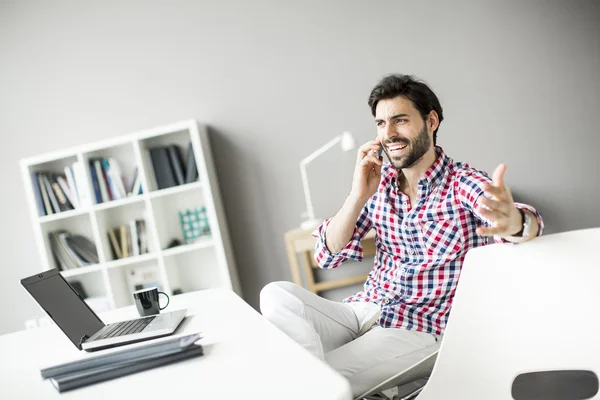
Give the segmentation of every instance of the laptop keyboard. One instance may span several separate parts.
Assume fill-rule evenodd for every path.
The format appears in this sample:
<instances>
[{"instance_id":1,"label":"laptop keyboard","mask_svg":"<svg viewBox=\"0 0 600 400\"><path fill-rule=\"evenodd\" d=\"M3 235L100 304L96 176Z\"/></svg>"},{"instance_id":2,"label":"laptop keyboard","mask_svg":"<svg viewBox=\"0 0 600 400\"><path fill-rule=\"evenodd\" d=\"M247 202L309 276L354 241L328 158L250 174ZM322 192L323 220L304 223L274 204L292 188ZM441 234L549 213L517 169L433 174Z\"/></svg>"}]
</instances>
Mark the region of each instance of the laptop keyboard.
<instances>
[{"instance_id":1,"label":"laptop keyboard","mask_svg":"<svg viewBox=\"0 0 600 400\"><path fill-rule=\"evenodd\" d=\"M105 332L95 339L96 340L104 339L132 334L140 332L155 318L154 316L141 319L132 320L108 325Z\"/></svg>"}]
</instances>

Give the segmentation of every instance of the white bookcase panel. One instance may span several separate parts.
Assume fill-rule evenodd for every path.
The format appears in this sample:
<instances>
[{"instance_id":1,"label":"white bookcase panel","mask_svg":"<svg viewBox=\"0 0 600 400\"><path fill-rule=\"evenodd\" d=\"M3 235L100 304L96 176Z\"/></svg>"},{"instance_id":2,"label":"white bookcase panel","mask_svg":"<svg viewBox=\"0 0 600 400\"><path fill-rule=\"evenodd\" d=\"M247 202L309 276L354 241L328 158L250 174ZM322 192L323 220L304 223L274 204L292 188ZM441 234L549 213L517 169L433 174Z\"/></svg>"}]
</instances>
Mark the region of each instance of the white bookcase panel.
<instances>
[{"instance_id":1,"label":"white bookcase panel","mask_svg":"<svg viewBox=\"0 0 600 400\"><path fill-rule=\"evenodd\" d=\"M166 291L166 284L163 278L160 267L157 261L148 260L138 262L119 268L110 269L108 273L112 294L116 307L121 307L134 304L133 299L132 292L144 287L157 287L162 291ZM138 288L136 285L140 285Z\"/></svg>"},{"instance_id":2,"label":"white bookcase panel","mask_svg":"<svg viewBox=\"0 0 600 400\"><path fill-rule=\"evenodd\" d=\"M169 294L217 287L232 289L241 294L218 185L210 151L209 136L205 127L191 119L130 134L99 142L87 144L22 160L21 169L34 230L36 244L40 255L41 271L59 267L55 262L48 234L60 230L85 237L96 245L99 262L88 266L68 269L60 272L70 281L79 281L89 297L89 305L98 311L133 304L131 292L135 290L135 279L140 279L145 286L156 285ZM75 185L83 198L73 209L45 215L43 202L35 188L36 173L66 175L65 167L74 169L73 164L80 166ZM192 148L198 176L191 182L159 190L149 149L174 145L179 148L183 166L187 167L190 143ZM116 160L124 188L129 189L137 168L142 194L130 194L120 199L97 202L89 161L96 159ZM115 259L108 234L109 230L128 223L134 219L145 219L148 253ZM174 238L184 243L179 211L205 208L211 233L190 243L168 248Z\"/></svg>"},{"instance_id":3,"label":"white bookcase panel","mask_svg":"<svg viewBox=\"0 0 600 400\"><path fill-rule=\"evenodd\" d=\"M191 251L176 254L164 258L164 263L167 276L171 286L171 291L180 290L185 292L217 287L227 288L229 286L228 281L228 275L218 268L218 259L214 247L208 247Z\"/></svg>"}]
</instances>

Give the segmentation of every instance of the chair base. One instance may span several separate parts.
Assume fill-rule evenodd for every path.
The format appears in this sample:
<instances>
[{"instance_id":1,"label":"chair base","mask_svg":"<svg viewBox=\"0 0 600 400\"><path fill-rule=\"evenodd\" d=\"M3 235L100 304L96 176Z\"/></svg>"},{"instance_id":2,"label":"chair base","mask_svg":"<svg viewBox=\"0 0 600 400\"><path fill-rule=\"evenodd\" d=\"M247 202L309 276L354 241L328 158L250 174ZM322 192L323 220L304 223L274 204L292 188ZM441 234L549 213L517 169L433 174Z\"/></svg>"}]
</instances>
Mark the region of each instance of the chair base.
<instances>
[{"instance_id":1,"label":"chair base","mask_svg":"<svg viewBox=\"0 0 600 400\"><path fill-rule=\"evenodd\" d=\"M358 400L410 400L417 399L418 394L421 392L427 382L428 378L423 378L418 380L404 384L400 386L390 389L373 393L367 396L362 397Z\"/></svg>"}]
</instances>

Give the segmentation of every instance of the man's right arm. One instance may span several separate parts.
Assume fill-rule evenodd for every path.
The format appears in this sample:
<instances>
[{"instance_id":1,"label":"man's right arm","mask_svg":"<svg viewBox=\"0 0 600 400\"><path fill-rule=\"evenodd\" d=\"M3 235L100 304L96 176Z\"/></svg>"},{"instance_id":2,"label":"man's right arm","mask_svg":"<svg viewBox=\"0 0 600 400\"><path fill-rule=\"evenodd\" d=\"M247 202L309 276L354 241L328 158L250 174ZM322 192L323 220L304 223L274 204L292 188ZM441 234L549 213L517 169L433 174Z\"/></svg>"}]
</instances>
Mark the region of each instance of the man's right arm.
<instances>
[{"instance_id":1,"label":"man's right arm","mask_svg":"<svg viewBox=\"0 0 600 400\"><path fill-rule=\"evenodd\" d=\"M362 200L355 197L351 194L347 198L339 212L331 219L326 229L325 235L326 239L325 243L329 252L336 253L342 250L350 241L355 233L357 222L365 204Z\"/></svg>"}]
</instances>

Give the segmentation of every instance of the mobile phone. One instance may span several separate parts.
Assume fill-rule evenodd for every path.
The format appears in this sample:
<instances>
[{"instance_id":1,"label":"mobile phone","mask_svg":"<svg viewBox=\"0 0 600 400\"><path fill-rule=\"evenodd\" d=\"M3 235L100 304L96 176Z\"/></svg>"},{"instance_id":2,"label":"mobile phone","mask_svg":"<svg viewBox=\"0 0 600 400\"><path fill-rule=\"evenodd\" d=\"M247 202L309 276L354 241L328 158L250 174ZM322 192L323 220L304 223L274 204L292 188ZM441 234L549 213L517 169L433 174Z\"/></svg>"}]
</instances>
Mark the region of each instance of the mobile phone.
<instances>
[{"instance_id":1,"label":"mobile phone","mask_svg":"<svg viewBox=\"0 0 600 400\"><path fill-rule=\"evenodd\" d=\"M378 151L373 151L373 155L378 159L380 159L383 150L381 146L380 147Z\"/></svg>"}]
</instances>

